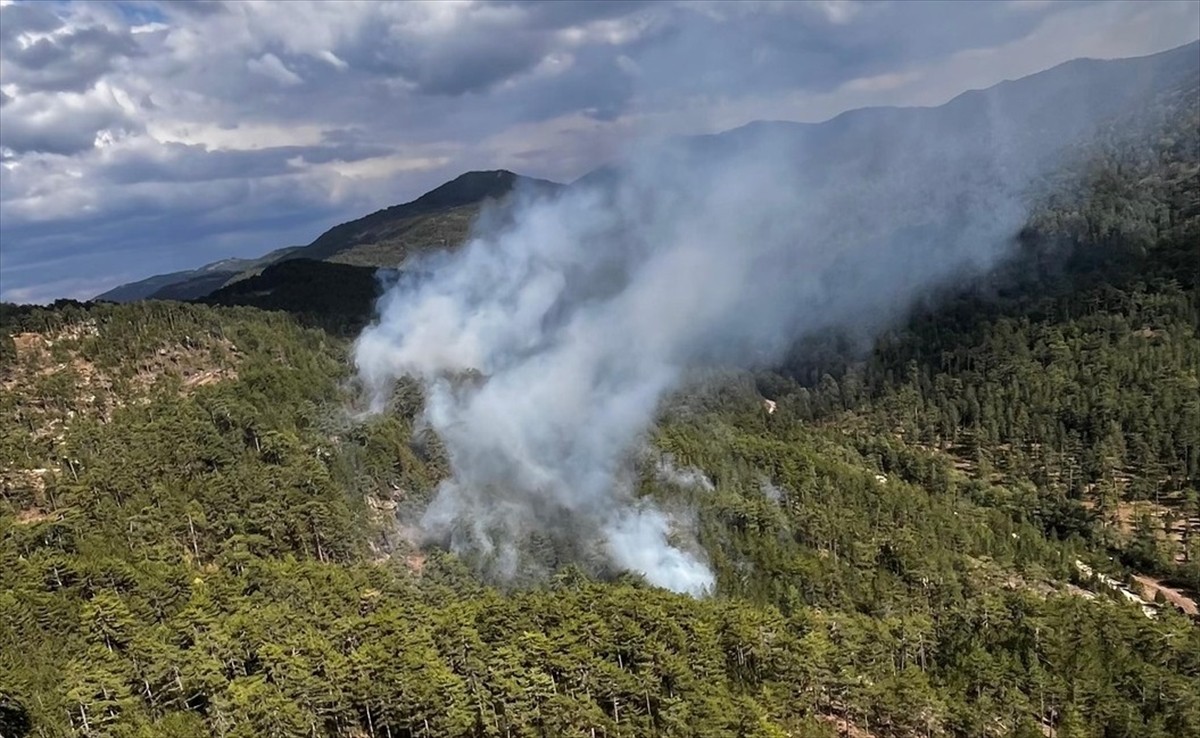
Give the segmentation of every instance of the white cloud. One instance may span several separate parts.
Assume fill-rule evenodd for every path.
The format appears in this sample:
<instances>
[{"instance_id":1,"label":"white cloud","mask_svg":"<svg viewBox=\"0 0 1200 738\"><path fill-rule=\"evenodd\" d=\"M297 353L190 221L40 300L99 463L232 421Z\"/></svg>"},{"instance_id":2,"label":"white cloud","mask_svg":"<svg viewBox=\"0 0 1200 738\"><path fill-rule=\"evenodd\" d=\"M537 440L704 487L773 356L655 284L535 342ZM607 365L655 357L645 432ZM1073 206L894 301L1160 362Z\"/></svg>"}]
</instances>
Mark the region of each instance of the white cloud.
<instances>
[{"instance_id":1,"label":"white cloud","mask_svg":"<svg viewBox=\"0 0 1200 738\"><path fill-rule=\"evenodd\" d=\"M122 132L138 130L142 124L130 111L127 97L121 91L100 82L88 92L79 93L70 91L57 93L39 92L15 95L12 100L0 108L0 145L20 155L32 152L44 152L69 155L91 149L98 134L105 131Z\"/></svg>"},{"instance_id":2,"label":"white cloud","mask_svg":"<svg viewBox=\"0 0 1200 738\"><path fill-rule=\"evenodd\" d=\"M329 50L323 50L317 54L318 57L330 63L331 65L340 70L344 70L349 67L348 63L343 60Z\"/></svg>"},{"instance_id":3,"label":"white cloud","mask_svg":"<svg viewBox=\"0 0 1200 738\"><path fill-rule=\"evenodd\" d=\"M850 22L862 11L862 4L853 0L820 0L815 4L830 22L836 24L845 24Z\"/></svg>"},{"instance_id":4,"label":"white cloud","mask_svg":"<svg viewBox=\"0 0 1200 738\"><path fill-rule=\"evenodd\" d=\"M211 151L226 150L253 150L283 146L316 146L322 141L328 129L318 125L306 124L261 123L249 122L225 127L202 121L163 120L147 125L147 134L159 143L180 143L188 145L200 145Z\"/></svg>"},{"instance_id":5,"label":"white cloud","mask_svg":"<svg viewBox=\"0 0 1200 738\"><path fill-rule=\"evenodd\" d=\"M313 171L328 171L343 177L358 179L385 179L402 172L431 170L443 166L450 161L449 157L410 157L402 155L379 157L350 162L336 161L308 167Z\"/></svg>"},{"instance_id":6,"label":"white cloud","mask_svg":"<svg viewBox=\"0 0 1200 738\"><path fill-rule=\"evenodd\" d=\"M258 58L248 60L246 66L252 72L260 74L285 86L290 86L302 84L304 79L288 68L275 54L267 53Z\"/></svg>"},{"instance_id":7,"label":"white cloud","mask_svg":"<svg viewBox=\"0 0 1200 738\"><path fill-rule=\"evenodd\" d=\"M842 85L839 89L849 92L857 92L876 93L891 90L905 86L920 78L920 73L913 71L884 74L854 79Z\"/></svg>"}]
</instances>

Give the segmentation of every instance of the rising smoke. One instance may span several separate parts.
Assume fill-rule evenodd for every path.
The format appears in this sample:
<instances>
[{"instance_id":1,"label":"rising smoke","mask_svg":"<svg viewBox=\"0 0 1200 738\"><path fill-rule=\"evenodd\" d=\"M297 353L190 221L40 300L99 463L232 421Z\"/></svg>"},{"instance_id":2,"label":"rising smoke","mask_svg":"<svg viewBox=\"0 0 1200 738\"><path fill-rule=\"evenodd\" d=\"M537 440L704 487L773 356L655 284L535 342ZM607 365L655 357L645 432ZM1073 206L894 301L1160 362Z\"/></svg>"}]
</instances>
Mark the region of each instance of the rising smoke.
<instances>
[{"instance_id":1,"label":"rising smoke","mask_svg":"<svg viewBox=\"0 0 1200 738\"><path fill-rule=\"evenodd\" d=\"M701 365L760 366L776 361L800 337L828 328L866 334L902 317L915 299L937 284L987 268L1006 253L1026 214L1021 195L1039 158L1034 148L1021 152L993 109L975 127L949 134L927 120L926 111L872 112L821 127L774 127L716 140L695 140L640 150L613 173L549 196L519 199L509 222L480 233L458 251L417 259L379 302L379 319L358 339L354 358L377 411L384 408L395 378L417 377L426 392L425 418L447 448L453 476L442 483L420 524L426 536L483 561L493 574L510 577L519 565L522 542L532 535L555 535L602 554L615 568L640 572L654 585L700 595L715 581L702 552L688 541L686 521L638 496L628 467L664 396L677 388L685 371Z\"/></svg>"}]
</instances>

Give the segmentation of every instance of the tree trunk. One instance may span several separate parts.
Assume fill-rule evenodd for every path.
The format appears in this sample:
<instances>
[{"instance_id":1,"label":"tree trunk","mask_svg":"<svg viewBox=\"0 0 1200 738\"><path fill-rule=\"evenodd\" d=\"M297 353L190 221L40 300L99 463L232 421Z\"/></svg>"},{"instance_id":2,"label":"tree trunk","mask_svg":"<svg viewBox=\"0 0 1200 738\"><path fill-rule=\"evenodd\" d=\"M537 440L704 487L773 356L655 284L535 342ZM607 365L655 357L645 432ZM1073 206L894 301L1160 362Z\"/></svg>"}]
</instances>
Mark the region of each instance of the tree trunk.
<instances>
[{"instance_id":1,"label":"tree trunk","mask_svg":"<svg viewBox=\"0 0 1200 738\"><path fill-rule=\"evenodd\" d=\"M200 564L200 559L193 520L189 512L187 516L191 541L196 563Z\"/></svg>"}]
</instances>

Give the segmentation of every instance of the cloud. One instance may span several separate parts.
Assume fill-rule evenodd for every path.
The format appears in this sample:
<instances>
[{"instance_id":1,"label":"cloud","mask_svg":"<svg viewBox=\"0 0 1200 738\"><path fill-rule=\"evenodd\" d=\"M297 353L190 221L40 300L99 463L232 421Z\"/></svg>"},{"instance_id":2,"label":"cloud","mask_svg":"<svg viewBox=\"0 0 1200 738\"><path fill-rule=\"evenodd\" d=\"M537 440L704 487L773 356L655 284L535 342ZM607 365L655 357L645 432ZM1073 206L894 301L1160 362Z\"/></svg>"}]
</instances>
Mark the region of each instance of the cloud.
<instances>
[{"instance_id":1,"label":"cloud","mask_svg":"<svg viewBox=\"0 0 1200 738\"><path fill-rule=\"evenodd\" d=\"M39 5L13 4L2 9L3 24L0 33L0 50L6 66L5 81L27 91L83 92L112 70L121 59L137 56L140 52L128 28L111 28L103 24L69 25L51 11Z\"/></svg>"},{"instance_id":2,"label":"cloud","mask_svg":"<svg viewBox=\"0 0 1200 738\"><path fill-rule=\"evenodd\" d=\"M247 61L247 67L250 71L267 77L285 86L290 86L302 84L304 79L288 68L274 54L268 53L258 58Z\"/></svg>"},{"instance_id":3,"label":"cloud","mask_svg":"<svg viewBox=\"0 0 1200 738\"><path fill-rule=\"evenodd\" d=\"M76 154L93 149L98 136L105 131L121 134L137 131L141 125L127 103L123 104L118 91L101 84L84 93L74 92L19 94L8 99L0 109L0 146L18 155L30 153Z\"/></svg>"},{"instance_id":4,"label":"cloud","mask_svg":"<svg viewBox=\"0 0 1200 738\"><path fill-rule=\"evenodd\" d=\"M186 3L139 0L131 2L15 3L0 5L0 235L4 242L6 281L50 283L136 244L153 244L154 256L140 261L144 271L193 267L210 258L253 254L316 236L323 227L410 198L465 170L506 166L553 179L571 180L616 154L633 138L711 132L761 118L817 120L860 105L940 102L953 94L1084 54L1096 56L1142 54L1191 40L1200 18L1196 3L1078 3L636 2L370 2ZM275 241L266 226L310 210L325 217L288 223ZM247 192L261 193L254 212L239 212L235 204ZM196 231L184 233L197 204L211 208ZM181 224L165 242L156 225L158 218ZM45 268L12 272L7 265L41 263ZM59 258L74 248L80 267ZM152 216L137 207L166 209ZM56 257L42 255L52 241Z\"/></svg>"}]
</instances>

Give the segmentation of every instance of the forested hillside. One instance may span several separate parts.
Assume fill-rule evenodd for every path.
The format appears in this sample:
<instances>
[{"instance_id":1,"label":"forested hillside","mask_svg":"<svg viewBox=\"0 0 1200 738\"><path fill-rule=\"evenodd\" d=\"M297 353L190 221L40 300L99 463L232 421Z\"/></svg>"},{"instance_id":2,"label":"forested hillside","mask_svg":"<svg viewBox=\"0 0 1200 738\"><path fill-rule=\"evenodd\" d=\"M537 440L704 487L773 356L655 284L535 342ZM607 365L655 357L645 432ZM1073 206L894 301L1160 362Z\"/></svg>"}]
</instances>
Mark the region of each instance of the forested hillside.
<instances>
[{"instance_id":1,"label":"forested hillside","mask_svg":"<svg viewBox=\"0 0 1200 738\"><path fill-rule=\"evenodd\" d=\"M436 439L416 424L422 398L411 385L398 388L389 414L361 419L344 333L371 303L362 291L326 326L318 302L283 299L271 271L218 294L211 305L160 302L3 308L0 350L0 530L0 733L4 736L480 736L962 736L1175 738L1200 735L1200 633L1193 606L1200 583L1200 117L1185 97L1145 147L1120 139L1090 155L1042 200L1013 258L992 275L935 296L865 354L832 337L805 343L777 373L706 372L663 407L642 468L641 491L696 515L701 541L718 574L717 593L704 600L675 595L531 540L514 584L487 582L454 555L426 546L409 526L449 469ZM344 268L345 285L374 289L357 269Z\"/></svg>"}]
</instances>

